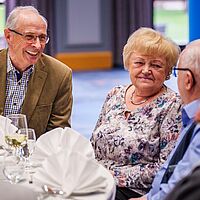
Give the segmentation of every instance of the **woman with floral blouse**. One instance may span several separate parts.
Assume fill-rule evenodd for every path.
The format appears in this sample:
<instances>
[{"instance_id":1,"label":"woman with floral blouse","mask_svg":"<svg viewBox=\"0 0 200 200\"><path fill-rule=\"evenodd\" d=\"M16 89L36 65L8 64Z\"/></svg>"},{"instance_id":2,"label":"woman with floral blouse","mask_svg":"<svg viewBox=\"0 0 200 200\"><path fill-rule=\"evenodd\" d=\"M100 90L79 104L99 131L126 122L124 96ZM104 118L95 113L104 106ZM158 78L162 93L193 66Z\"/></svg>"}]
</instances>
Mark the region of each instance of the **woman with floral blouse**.
<instances>
[{"instance_id":1,"label":"woman with floral blouse","mask_svg":"<svg viewBox=\"0 0 200 200\"><path fill-rule=\"evenodd\" d=\"M181 101L179 96L173 91L164 85L164 81L169 79L173 66L176 64L180 51L179 47L171 40L163 36L158 32L149 28L140 28L131 35L124 47L123 54L124 64L130 75L131 85L122 86L118 86L114 88L109 92L105 101L91 139L92 144L95 151L96 159L112 173L117 185L116 199L124 200L133 197L138 197L145 194L150 188L155 174L167 157L174 146L180 130L181 124Z\"/></svg>"}]
</instances>

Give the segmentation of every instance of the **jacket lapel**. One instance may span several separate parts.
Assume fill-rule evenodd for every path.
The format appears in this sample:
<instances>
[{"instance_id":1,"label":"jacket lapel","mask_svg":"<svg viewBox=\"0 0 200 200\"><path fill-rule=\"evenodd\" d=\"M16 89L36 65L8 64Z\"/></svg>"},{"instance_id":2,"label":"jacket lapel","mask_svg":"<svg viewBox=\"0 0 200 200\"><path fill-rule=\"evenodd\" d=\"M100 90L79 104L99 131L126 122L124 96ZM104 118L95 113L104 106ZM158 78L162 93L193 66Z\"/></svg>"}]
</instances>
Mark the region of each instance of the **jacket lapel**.
<instances>
[{"instance_id":1,"label":"jacket lapel","mask_svg":"<svg viewBox=\"0 0 200 200\"><path fill-rule=\"evenodd\" d=\"M22 113L26 114L27 118L28 123L29 122L35 108L41 95L42 91L43 88L47 77L47 73L46 68L44 64L40 58L38 62L35 66L35 68L33 74L32 74L28 84L28 87L26 95L22 108Z\"/></svg>"},{"instance_id":2,"label":"jacket lapel","mask_svg":"<svg viewBox=\"0 0 200 200\"><path fill-rule=\"evenodd\" d=\"M7 64L6 60L7 50L3 50L1 51L0 52L0 115L3 115L4 106L5 102L6 84L6 74Z\"/></svg>"}]
</instances>

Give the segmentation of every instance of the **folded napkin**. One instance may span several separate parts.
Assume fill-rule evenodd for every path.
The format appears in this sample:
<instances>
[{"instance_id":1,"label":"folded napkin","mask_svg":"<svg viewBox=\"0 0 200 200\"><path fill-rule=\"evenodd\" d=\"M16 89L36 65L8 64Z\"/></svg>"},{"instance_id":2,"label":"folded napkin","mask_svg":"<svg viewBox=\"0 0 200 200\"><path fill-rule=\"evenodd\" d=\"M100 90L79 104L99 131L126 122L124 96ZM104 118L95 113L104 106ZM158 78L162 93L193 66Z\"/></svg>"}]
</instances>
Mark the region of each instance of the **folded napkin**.
<instances>
[{"instance_id":1,"label":"folded napkin","mask_svg":"<svg viewBox=\"0 0 200 200\"><path fill-rule=\"evenodd\" d=\"M0 145L5 145L4 135L4 131L6 120L6 118L1 115L0 116Z\"/></svg>"},{"instance_id":2,"label":"folded napkin","mask_svg":"<svg viewBox=\"0 0 200 200\"><path fill-rule=\"evenodd\" d=\"M69 152L73 151L81 152L81 154L93 159L95 158L93 149L91 144L89 140L81 135L77 132L71 128L65 127L67 128L56 128L46 133L39 137L37 141L35 146L35 150L32 157L33 160L41 162L42 161L53 154L55 154L61 151L65 150L65 152Z\"/></svg>"},{"instance_id":3,"label":"folded napkin","mask_svg":"<svg viewBox=\"0 0 200 200\"><path fill-rule=\"evenodd\" d=\"M16 127L12 124L10 123L12 122L9 118L3 117L5 116L0 115L0 146L3 145L3 146L7 146L7 144L5 142L5 138L4 138L6 130L8 130L6 131L10 133L9 134L15 133L17 131L17 127Z\"/></svg>"},{"instance_id":4,"label":"folded napkin","mask_svg":"<svg viewBox=\"0 0 200 200\"><path fill-rule=\"evenodd\" d=\"M75 152L71 151L71 152L63 150L50 156L44 161L42 165L33 176L34 178L34 182L39 182L42 184L46 184L52 187L56 188L60 188L66 193L66 197L74 199L82 199L89 200L87 199L103 200L109 199L111 193L113 193L115 186L114 180L111 174L101 165L97 163L97 161L92 158L89 158L79 152Z\"/></svg>"}]
</instances>

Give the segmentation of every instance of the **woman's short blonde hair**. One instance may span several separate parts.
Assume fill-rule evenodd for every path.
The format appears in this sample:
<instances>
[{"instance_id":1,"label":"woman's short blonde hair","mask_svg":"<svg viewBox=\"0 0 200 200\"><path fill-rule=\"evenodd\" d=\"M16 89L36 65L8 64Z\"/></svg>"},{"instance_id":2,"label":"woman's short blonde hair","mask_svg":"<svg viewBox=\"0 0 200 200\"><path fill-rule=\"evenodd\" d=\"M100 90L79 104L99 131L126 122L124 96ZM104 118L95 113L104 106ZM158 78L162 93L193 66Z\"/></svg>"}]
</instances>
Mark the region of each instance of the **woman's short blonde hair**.
<instances>
[{"instance_id":1,"label":"woman's short blonde hair","mask_svg":"<svg viewBox=\"0 0 200 200\"><path fill-rule=\"evenodd\" d=\"M129 59L132 53L134 52L141 53L141 55L146 55L153 56L155 55L159 57L161 56L166 58L166 62L167 66L169 69L169 73L171 73L172 67L176 65L180 52L180 47L174 42L170 39L164 36L159 32L149 28L142 27L137 30L129 37L127 42L123 50L123 58L124 66L128 71L129 65Z\"/></svg>"}]
</instances>

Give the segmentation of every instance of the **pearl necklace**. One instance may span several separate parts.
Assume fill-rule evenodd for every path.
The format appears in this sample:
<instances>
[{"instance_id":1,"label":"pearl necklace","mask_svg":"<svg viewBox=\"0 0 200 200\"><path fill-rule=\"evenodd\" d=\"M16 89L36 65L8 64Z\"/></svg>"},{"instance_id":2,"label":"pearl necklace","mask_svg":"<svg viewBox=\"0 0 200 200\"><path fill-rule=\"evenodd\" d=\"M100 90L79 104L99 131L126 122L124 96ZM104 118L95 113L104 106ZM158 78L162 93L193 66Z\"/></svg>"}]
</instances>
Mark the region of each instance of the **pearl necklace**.
<instances>
[{"instance_id":1,"label":"pearl necklace","mask_svg":"<svg viewBox=\"0 0 200 200\"><path fill-rule=\"evenodd\" d=\"M134 102L133 100L133 96L135 92L135 89L132 93L130 100L133 105L140 105L145 103L149 98L148 96L146 99L145 99L139 102Z\"/></svg>"}]
</instances>

